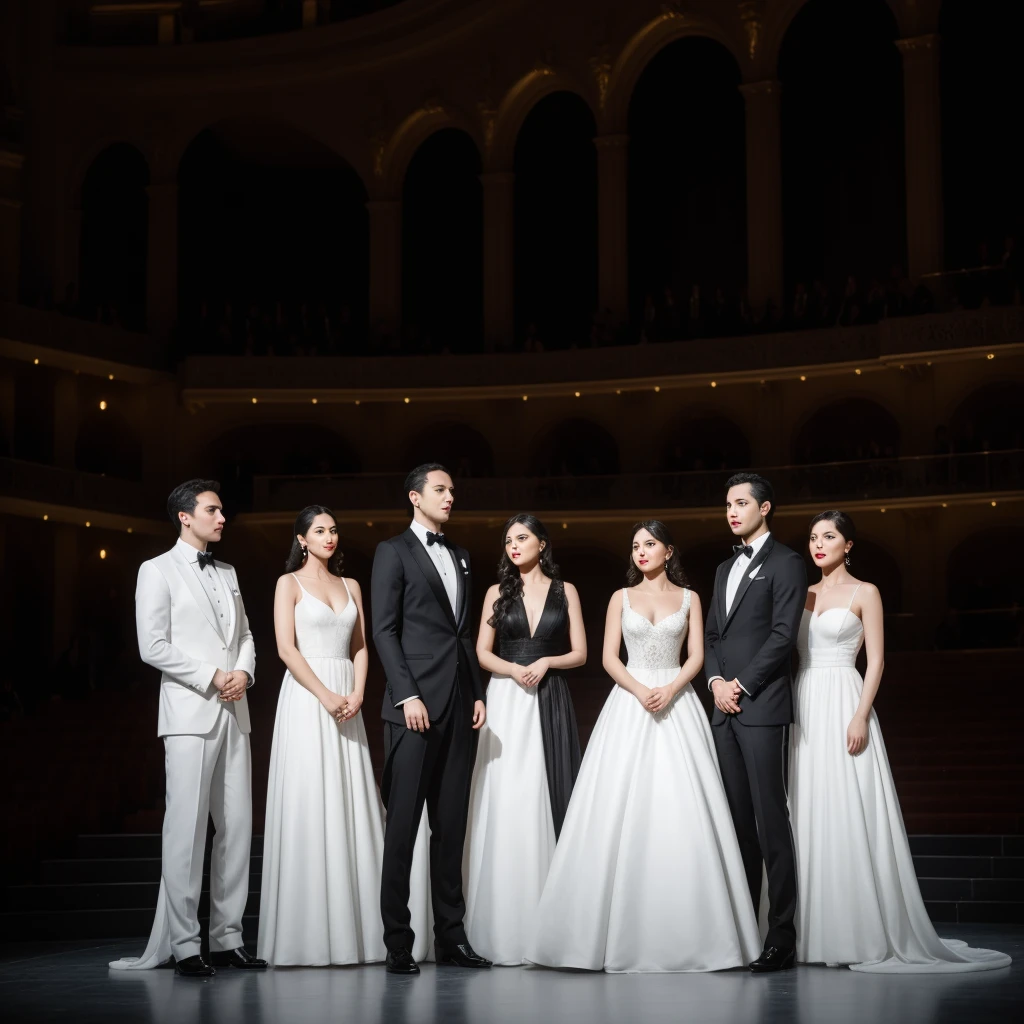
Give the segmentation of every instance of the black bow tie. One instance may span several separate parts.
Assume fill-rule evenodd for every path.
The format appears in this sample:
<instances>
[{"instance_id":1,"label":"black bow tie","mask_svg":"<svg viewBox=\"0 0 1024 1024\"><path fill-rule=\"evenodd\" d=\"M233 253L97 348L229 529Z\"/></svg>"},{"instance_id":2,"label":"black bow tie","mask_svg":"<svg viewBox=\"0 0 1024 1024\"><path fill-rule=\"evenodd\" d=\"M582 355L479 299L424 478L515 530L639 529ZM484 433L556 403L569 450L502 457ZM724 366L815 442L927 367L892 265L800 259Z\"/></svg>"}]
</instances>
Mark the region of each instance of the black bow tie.
<instances>
[{"instance_id":1,"label":"black bow tie","mask_svg":"<svg viewBox=\"0 0 1024 1024\"><path fill-rule=\"evenodd\" d=\"M734 545L733 547L734 555L738 555L742 554L752 559L754 554L754 548L750 545Z\"/></svg>"},{"instance_id":2,"label":"black bow tie","mask_svg":"<svg viewBox=\"0 0 1024 1024\"><path fill-rule=\"evenodd\" d=\"M447 542L444 534L439 532L440 533L427 532L426 535L427 544L428 548L434 544L446 545Z\"/></svg>"},{"instance_id":3,"label":"black bow tie","mask_svg":"<svg viewBox=\"0 0 1024 1024\"><path fill-rule=\"evenodd\" d=\"M214 556L212 552L197 552L197 562L201 570L209 566L214 566Z\"/></svg>"}]
</instances>

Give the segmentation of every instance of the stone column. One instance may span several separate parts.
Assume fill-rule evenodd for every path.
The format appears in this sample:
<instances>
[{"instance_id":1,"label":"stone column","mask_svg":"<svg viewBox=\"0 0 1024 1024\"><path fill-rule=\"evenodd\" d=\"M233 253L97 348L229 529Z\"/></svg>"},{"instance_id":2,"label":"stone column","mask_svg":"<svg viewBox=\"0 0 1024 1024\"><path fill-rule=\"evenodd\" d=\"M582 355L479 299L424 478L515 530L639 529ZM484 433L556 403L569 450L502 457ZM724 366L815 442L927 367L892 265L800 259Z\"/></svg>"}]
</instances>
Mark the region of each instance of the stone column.
<instances>
[{"instance_id":1,"label":"stone column","mask_svg":"<svg viewBox=\"0 0 1024 1024\"><path fill-rule=\"evenodd\" d=\"M930 34L896 41L903 58L906 204L908 269L911 279L943 269L943 220L939 61L939 35Z\"/></svg>"},{"instance_id":2,"label":"stone column","mask_svg":"<svg viewBox=\"0 0 1024 1024\"><path fill-rule=\"evenodd\" d=\"M79 416L79 406L77 380L72 373L61 373L55 383L53 414L54 418L54 461L58 467L74 470Z\"/></svg>"},{"instance_id":3,"label":"stone column","mask_svg":"<svg viewBox=\"0 0 1024 1024\"><path fill-rule=\"evenodd\" d=\"M401 201L397 200L379 200L367 202L369 217L369 322L371 333L393 331L399 326L401 319L401 280L402 234Z\"/></svg>"},{"instance_id":4,"label":"stone column","mask_svg":"<svg viewBox=\"0 0 1024 1024\"><path fill-rule=\"evenodd\" d=\"M594 140L597 151L598 201L598 255L599 263L598 302L601 310L610 309L615 324L625 322L628 317L628 135L619 134L599 137Z\"/></svg>"},{"instance_id":5,"label":"stone column","mask_svg":"<svg viewBox=\"0 0 1024 1024\"><path fill-rule=\"evenodd\" d=\"M749 299L756 309L762 310L769 300L781 310L784 304L783 287L783 242L781 176L780 83L772 79L739 86L745 100L746 148L748 280Z\"/></svg>"},{"instance_id":6,"label":"stone column","mask_svg":"<svg viewBox=\"0 0 1024 1024\"><path fill-rule=\"evenodd\" d=\"M176 183L151 184L147 190L149 198L148 211L146 320L149 333L158 338L168 338L178 315L178 187Z\"/></svg>"},{"instance_id":7,"label":"stone column","mask_svg":"<svg viewBox=\"0 0 1024 1024\"><path fill-rule=\"evenodd\" d=\"M483 188L483 315L485 344L488 351L508 349L512 346L514 327L514 174L507 172L493 172L480 175Z\"/></svg>"}]
</instances>

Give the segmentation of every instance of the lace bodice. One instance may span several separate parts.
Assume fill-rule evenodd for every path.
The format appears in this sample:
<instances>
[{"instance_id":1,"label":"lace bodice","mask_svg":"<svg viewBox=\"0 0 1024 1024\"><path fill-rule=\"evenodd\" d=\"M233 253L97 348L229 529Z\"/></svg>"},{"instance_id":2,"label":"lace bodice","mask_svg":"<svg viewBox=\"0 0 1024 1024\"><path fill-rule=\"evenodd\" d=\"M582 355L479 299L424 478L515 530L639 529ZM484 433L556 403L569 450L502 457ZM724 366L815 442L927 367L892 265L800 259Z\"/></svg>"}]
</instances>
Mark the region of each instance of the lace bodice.
<instances>
[{"instance_id":1,"label":"lace bodice","mask_svg":"<svg viewBox=\"0 0 1024 1024\"><path fill-rule=\"evenodd\" d=\"M343 581L349 600L340 613L335 613L331 607L308 592L296 577L303 594L301 600L296 604L294 613L296 646L304 658L332 658L349 659L352 633L357 620L356 607L347 584Z\"/></svg>"},{"instance_id":2,"label":"lace bodice","mask_svg":"<svg viewBox=\"0 0 1024 1024\"><path fill-rule=\"evenodd\" d=\"M691 591L686 589L680 610L654 623L631 608L628 589L622 589L622 633L628 656L628 668L653 669L679 668L681 647L687 635L691 597Z\"/></svg>"},{"instance_id":3,"label":"lace bodice","mask_svg":"<svg viewBox=\"0 0 1024 1024\"><path fill-rule=\"evenodd\" d=\"M848 605L829 608L819 613L813 613L805 608L798 633L797 646L800 667L854 667L863 641L864 631L860 618L852 612L852 604L858 588L855 588Z\"/></svg>"}]
</instances>

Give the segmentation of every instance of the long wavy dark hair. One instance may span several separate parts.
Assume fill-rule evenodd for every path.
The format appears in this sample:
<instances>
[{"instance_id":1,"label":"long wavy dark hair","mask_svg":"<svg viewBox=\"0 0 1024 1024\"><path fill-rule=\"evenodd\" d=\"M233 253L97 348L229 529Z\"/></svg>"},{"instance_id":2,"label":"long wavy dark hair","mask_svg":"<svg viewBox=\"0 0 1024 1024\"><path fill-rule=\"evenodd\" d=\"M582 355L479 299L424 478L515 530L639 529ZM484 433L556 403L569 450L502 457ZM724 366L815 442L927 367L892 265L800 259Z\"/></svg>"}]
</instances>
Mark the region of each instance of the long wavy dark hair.
<instances>
[{"instance_id":1,"label":"long wavy dark hair","mask_svg":"<svg viewBox=\"0 0 1024 1024\"><path fill-rule=\"evenodd\" d=\"M551 579L554 585L561 581L560 570L553 558L553 550L549 534L543 523L536 517L531 514L523 513L510 517L503 528L501 536L502 552L497 569L499 588L499 595L493 605L493 614L488 620L488 625L498 629L508 615L514 602L522 595L523 587L522 578L518 567L514 564L505 551L505 540L512 527L517 524L521 525L545 544L540 553L539 563L542 573Z\"/></svg>"},{"instance_id":2,"label":"long wavy dark hair","mask_svg":"<svg viewBox=\"0 0 1024 1024\"><path fill-rule=\"evenodd\" d=\"M636 523L632 528L631 541L642 528L667 547L672 547L672 553L665 566L666 575L671 582L680 587L689 587L689 581L683 569L679 552L666 525L658 520L649 520ZM631 549L626 576L627 586L632 587L638 585L644 577L643 574L634 562Z\"/></svg>"},{"instance_id":3,"label":"long wavy dark hair","mask_svg":"<svg viewBox=\"0 0 1024 1024\"><path fill-rule=\"evenodd\" d=\"M305 536L315 519L319 515L328 515L336 522L336 517L330 508L320 505L310 505L301 510L296 518L292 532L292 543L285 565L285 571L292 574L305 563L306 559L302 546L298 540L298 535ZM342 577L343 553L339 544L334 553L328 562L328 570L333 576Z\"/></svg>"}]
</instances>

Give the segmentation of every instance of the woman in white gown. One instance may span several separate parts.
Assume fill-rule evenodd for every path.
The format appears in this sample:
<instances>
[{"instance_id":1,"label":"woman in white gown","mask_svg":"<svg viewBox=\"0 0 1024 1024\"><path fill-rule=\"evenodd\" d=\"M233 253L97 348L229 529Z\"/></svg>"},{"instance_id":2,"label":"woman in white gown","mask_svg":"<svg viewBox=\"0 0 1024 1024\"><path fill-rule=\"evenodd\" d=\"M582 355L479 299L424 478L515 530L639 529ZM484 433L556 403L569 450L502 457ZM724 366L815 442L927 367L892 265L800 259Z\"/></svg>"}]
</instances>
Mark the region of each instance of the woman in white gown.
<instances>
[{"instance_id":1,"label":"woman in white gown","mask_svg":"<svg viewBox=\"0 0 1024 1024\"><path fill-rule=\"evenodd\" d=\"M706 714L690 683L703 664L703 626L699 597L687 588L671 538L664 524L651 520L635 526L627 581L631 586L612 595L607 614L603 664L615 682L589 741L539 906L537 930L527 953L528 960L546 966L622 972L699 972L745 966L760 953L761 945L747 882ZM628 651L627 666L618 658L622 638ZM688 642L686 660L680 665L683 641Z\"/></svg>"},{"instance_id":2,"label":"woman in white gown","mask_svg":"<svg viewBox=\"0 0 1024 1024\"><path fill-rule=\"evenodd\" d=\"M287 667L279 696L270 765L264 843L258 950L271 965L334 965L381 961L385 956L379 905L384 813L374 778L363 721L360 715L368 664L361 591L356 581L342 578L338 532L333 513L323 506L310 506L299 512L285 575L279 578L275 599L275 627L279 655ZM424 828L421 824L413 873L414 927L424 946L414 955L424 957L430 929Z\"/></svg>"},{"instance_id":3,"label":"woman in white gown","mask_svg":"<svg viewBox=\"0 0 1024 1024\"><path fill-rule=\"evenodd\" d=\"M882 973L962 972L992 969L1010 964L1008 955L938 938L924 907L878 720L872 706L882 676L884 643L882 601L876 586L855 579L849 572L849 554L856 537L851 518L838 510L817 515L810 525L809 552L821 571L821 581L811 586L798 635L799 669L795 684L795 715L790 752L790 807L798 867L797 961L849 965L855 971ZM855 666L862 643L866 647L867 669L863 679Z\"/></svg>"},{"instance_id":4,"label":"woman in white gown","mask_svg":"<svg viewBox=\"0 0 1024 1024\"><path fill-rule=\"evenodd\" d=\"M485 596L476 650L481 667L492 672L487 691L487 721L480 734L472 784L463 873L467 907L465 925L472 946L497 965L521 965L535 926L535 913L580 764L580 747L574 711L564 671L586 663L586 641L580 603L575 587L560 579L547 530L535 516L521 513L505 523L498 583Z\"/></svg>"}]
</instances>

